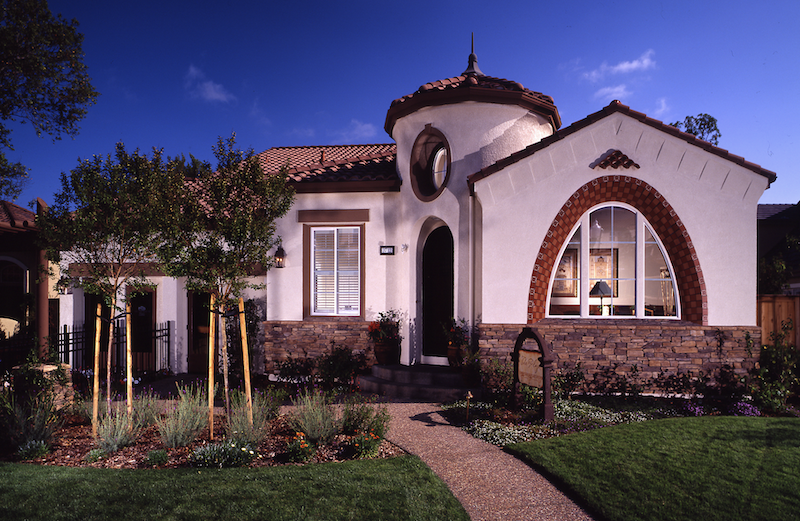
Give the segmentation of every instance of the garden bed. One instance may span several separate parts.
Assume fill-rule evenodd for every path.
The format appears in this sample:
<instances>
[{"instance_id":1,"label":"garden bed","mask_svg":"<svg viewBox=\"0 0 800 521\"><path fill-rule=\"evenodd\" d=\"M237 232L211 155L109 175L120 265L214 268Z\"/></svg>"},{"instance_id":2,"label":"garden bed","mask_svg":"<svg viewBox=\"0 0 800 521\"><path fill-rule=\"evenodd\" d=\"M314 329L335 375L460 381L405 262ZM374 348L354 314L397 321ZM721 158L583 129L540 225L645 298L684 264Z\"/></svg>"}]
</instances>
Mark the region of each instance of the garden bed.
<instances>
[{"instance_id":1,"label":"garden bed","mask_svg":"<svg viewBox=\"0 0 800 521\"><path fill-rule=\"evenodd\" d=\"M91 430L91 424L79 416L68 415L63 425L55 434L48 454L43 457L24 461L31 464L122 469L135 469L156 468L148 463L149 455L152 451L165 450L168 456L167 462L157 468L173 468L190 467L189 456L198 448L211 442L207 428L193 443L185 447L165 448L161 441L157 427L152 425L141 431L134 444L93 461L87 460L87 456L96 446ZM255 449L258 456L251 462L250 467L264 467L291 464L285 450L296 434L288 425L286 415L282 415L271 421L270 435ZM340 435L332 443L318 447L315 454L309 462L317 463L341 461L353 459L346 436ZM375 458L387 458L405 454L404 450L383 439ZM215 442L224 439L224 416L215 418ZM4 452L0 456L0 461L18 461L16 454Z\"/></svg>"}]
</instances>

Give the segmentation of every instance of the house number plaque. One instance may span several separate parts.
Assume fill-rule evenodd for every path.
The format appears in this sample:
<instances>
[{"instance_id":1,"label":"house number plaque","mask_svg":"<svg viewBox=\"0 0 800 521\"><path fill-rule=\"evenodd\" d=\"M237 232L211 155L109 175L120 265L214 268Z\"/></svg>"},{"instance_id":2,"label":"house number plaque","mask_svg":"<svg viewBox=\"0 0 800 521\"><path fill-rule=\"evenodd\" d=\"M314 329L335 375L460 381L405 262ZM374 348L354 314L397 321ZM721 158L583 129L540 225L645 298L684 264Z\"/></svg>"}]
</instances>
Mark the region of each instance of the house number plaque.
<instances>
[{"instance_id":1,"label":"house number plaque","mask_svg":"<svg viewBox=\"0 0 800 521\"><path fill-rule=\"evenodd\" d=\"M380 255L395 255L395 246L380 246Z\"/></svg>"}]
</instances>

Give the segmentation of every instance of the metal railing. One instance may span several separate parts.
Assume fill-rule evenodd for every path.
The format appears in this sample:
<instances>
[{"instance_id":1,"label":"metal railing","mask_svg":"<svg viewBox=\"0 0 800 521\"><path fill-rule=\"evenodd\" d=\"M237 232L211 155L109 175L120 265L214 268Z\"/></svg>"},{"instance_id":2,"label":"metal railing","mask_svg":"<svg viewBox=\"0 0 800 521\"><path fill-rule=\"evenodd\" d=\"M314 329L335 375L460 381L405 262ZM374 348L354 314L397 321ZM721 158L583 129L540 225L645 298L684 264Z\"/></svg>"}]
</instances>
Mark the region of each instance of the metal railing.
<instances>
[{"instance_id":1,"label":"metal railing","mask_svg":"<svg viewBox=\"0 0 800 521\"><path fill-rule=\"evenodd\" d=\"M57 357L59 361L70 364L73 369L82 370L93 368L94 339L92 335L88 334L84 325L78 326L65 326L59 331L56 346ZM152 341L150 349L134 350L132 369L136 373L171 369L171 348L175 325L173 321L168 321L156 325L152 331ZM117 320L115 324L111 363L113 369L121 371L126 369L125 339L125 320ZM100 365L105 369L107 362L107 329L100 345Z\"/></svg>"}]
</instances>

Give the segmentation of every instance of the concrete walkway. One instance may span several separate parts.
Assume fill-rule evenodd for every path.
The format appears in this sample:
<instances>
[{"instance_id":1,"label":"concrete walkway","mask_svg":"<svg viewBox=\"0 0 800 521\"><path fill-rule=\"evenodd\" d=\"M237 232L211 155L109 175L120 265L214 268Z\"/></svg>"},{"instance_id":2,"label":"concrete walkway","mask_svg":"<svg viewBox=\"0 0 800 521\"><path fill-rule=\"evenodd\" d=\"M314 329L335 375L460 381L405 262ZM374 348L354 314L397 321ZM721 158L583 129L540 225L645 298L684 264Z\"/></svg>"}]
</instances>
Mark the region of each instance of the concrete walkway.
<instances>
[{"instance_id":1,"label":"concrete walkway","mask_svg":"<svg viewBox=\"0 0 800 521\"><path fill-rule=\"evenodd\" d=\"M422 403L392 403L387 405L392 417L387 439L419 457L446 483L474 521L507 521L540 520L546 521L587 520L593 519L541 475L526 464L495 446L477 439L457 427L451 426L439 413L441 409L436 404Z\"/></svg>"}]
</instances>

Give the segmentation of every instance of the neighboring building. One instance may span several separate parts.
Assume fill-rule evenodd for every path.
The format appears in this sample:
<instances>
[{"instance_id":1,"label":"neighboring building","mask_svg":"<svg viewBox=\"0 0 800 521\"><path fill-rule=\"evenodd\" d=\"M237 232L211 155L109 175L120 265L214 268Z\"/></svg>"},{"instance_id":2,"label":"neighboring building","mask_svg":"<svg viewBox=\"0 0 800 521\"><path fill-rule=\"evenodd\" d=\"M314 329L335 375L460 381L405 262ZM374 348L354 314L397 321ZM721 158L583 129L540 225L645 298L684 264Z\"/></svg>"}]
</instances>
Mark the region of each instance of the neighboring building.
<instances>
[{"instance_id":1,"label":"neighboring building","mask_svg":"<svg viewBox=\"0 0 800 521\"><path fill-rule=\"evenodd\" d=\"M564 129L553 99L508 80L483 75L473 53L467 71L456 77L430 83L391 103L384 125L394 144L272 148L258 155L267 171L276 171L286 163L298 196L288 215L276 224L286 254L285 267L272 269L265 277L266 290L250 296L262 303L265 370L288 357L315 356L329 349L331 342L367 350L367 325L381 310L396 309L404 313L401 363L446 363L443 324L451 317L462 317L479 324L482 355L507 356L523 326L534 326L551 342L561 365L580 361L588 371L618 363L622 372L636 365L643 376L707 368L709 364L729 363L740 369L747 365L747 342L761 339L756 323L756 210L760 196L776 177L773 173L616 102ZM156 290L141 306L156 320L174 322L176 338L168 364L175 371L197 370L203 363L202 296L188 293L180 280L154 276ZM61 314L64 324L80 324L86 315L83 295L77 290L62 300Z\"/></svg>"},{"instance_id":2,"label":"neighboring building","mask_svg":"<svg viewBox=\"0 0 800 521\"><path fill-rule=\"evenodd\" d=\"M766 278L763 282L764 288L759 288L759 293L766 294L774 293L792 295L800 295L800 249L797 245L800 238L800 204L759 204L758 209L758 260L769 265L777 259L784 263L786 268L785 277L777 283L769 278L769 273L765 273L760 265L760 276ZM784 283L784 288L775 288L780 282Z\"/></svg>"},{"instance_id":3,"label":"neighboring building","mask_svg":"<svg viewBox=\"0 0 800 521\"><path fill-rule=\"evenodd\" d=\"M47 282L41 284L42 276L40 266L48 266L44 254L37 245L36 236L35 213L8 201L0 201L0 327L3 332L2 336L11 340L0 344L0 361L5 369L17 362L38 344L40 350L45 349L47 337L50 333L48 326L49 306L49 286Z\"/></svg>"}]
</instances>

